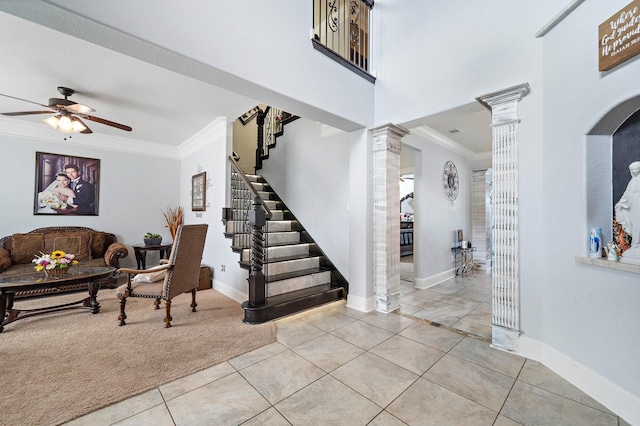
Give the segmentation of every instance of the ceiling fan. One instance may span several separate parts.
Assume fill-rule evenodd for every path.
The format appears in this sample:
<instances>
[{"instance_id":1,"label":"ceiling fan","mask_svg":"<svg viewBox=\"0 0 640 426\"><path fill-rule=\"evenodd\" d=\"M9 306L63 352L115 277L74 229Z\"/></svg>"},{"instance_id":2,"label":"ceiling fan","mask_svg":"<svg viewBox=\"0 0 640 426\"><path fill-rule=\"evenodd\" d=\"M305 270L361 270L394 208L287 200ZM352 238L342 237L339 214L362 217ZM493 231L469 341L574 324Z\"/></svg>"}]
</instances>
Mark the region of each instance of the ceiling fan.
<instances>
[{"instance_id":1,"label":"ceiling fan","mask_svg":"<svg viewBox=\"0 0 640 426\"><path fill-rule=\"evenodd\" d=\"M61 86L56 89L64 96L64 99L58 98L50 98L48 105L46 105L4 94L0 94L2 96L38 105L49 109L48 110L38 111L6 112L1 114L7 116L16 116L42 114L55 114L48 118L43 120L54 128L68 134L77 132L87 134L94 132L80 119L83 119L113 127L126 131L133 130L130 126L125 125L87 114L96 110L84 105L73 101L67 98L74 94L75 90Z\"/></svg>"}]
</instances>

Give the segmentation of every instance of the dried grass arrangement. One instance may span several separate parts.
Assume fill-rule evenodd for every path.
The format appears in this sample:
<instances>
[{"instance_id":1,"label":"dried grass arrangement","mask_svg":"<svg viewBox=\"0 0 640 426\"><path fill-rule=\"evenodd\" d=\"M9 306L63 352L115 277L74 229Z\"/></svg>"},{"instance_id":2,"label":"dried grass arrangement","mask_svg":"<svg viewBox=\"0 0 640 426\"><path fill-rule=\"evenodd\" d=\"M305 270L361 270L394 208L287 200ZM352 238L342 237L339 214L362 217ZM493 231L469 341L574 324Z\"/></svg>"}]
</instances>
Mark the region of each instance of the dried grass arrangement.
<instances>
[{"instance_id":1,"label":"dried grass arrangement","mask_svg":"<svg viewBox=\"0 0 640 426\"><path fill-rule=\"evenodd\" d=\"M166 211L163 211L163 216L164 214L167 223L166 227L169 228L172 237L174 241L178 227L183 224L184 217L183 208L180 206L174 207L176 208L167 207Z\"/></svg>"}]
</instances>

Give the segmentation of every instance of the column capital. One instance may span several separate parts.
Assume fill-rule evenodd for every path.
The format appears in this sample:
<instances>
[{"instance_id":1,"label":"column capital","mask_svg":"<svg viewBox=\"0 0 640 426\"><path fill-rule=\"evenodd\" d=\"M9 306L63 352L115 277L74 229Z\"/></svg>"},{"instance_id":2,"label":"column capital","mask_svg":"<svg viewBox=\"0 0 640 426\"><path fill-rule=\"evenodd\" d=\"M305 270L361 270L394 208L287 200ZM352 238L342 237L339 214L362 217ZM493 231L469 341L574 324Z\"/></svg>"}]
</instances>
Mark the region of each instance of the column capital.
<instances>
[{"instance_id":1,"label":"column capital","mask_svg":"<svg viewBox=\"0 0 640 426\"><path fill-rule=\"evenodd\" d=\"M370 131L374 137L385 134L392 137L401 138L410 132L408 130L401 126L396 125L391 123L387 123L387 124L370 129Z\"/></svg>"},{"instance_id":2,"label":"column capital","mask_svg":"<svg viewBox=\"0 0 640 426\"><path fill-rule=\"evenodd\" d=\"M373 142L373 148L374 152L386 150L399 154L401 149L401 138L410 132L403 127L388 123L389 124L370 129L374 139Z\"/></svg>"},{"instance_id":3,"label":"column capital","mask_svg":"<svg viewBox=\"0 0 640 426\"><path fill-rule=\"evenodd\" d=\"M517 105L520 100L529 92L530 88L529 83L525 83L514 86L498 91L490 93L477 97L476 100L492 112L492 125L506 124L506 122L519 121L519 117Z\"/></svg>"}]
</instances>

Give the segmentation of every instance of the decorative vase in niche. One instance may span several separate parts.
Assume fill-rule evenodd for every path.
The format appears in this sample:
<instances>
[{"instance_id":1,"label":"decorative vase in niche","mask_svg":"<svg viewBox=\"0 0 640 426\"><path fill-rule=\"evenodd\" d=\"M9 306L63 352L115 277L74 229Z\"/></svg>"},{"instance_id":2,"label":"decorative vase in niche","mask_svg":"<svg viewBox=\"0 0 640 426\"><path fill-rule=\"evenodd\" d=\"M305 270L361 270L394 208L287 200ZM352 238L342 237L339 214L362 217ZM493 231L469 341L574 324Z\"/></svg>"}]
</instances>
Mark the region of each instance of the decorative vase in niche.
<instances>
[{"instance_id":1,"label":"decorative vase in niche","mask_svg":"<svg viewBox=\"0 0 640 426\"><path fill-rule=\"evenodd\" d=\"M602 247L601 243L602 239L602 233L601 228L591 228L589 238L590 245L589 252L591 258L602 258Z\"/></svg>"},{"instance_id":2,"label":"decorative vase in niche","mask_svg":"<svg viewBox=\"0 0 640 426\"><path fill-rule=\"evenodd\" d=\"M162 240L162 238L144 238L144 242L145 246L156 246L161 244Z\"/></svg>"}]
</instances>

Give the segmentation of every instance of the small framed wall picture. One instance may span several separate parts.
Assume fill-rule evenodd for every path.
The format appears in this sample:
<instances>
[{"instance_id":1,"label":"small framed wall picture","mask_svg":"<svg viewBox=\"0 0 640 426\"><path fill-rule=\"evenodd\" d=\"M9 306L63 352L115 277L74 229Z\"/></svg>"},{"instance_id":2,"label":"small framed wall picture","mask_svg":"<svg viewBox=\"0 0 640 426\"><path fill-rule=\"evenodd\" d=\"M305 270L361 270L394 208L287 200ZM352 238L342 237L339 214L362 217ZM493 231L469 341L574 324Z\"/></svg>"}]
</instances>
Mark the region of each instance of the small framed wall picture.
<instances>
[{"instance_id":1,"label":"small framed wall picture","mask_svg":"<svg viewBox=\"0 0 640 426\"><path fill-rule=\"evenodd\" d=\"M197 174L192 177L192 211L206 211L206 172L201 173Z\"/></svg>"}]
</instances>

